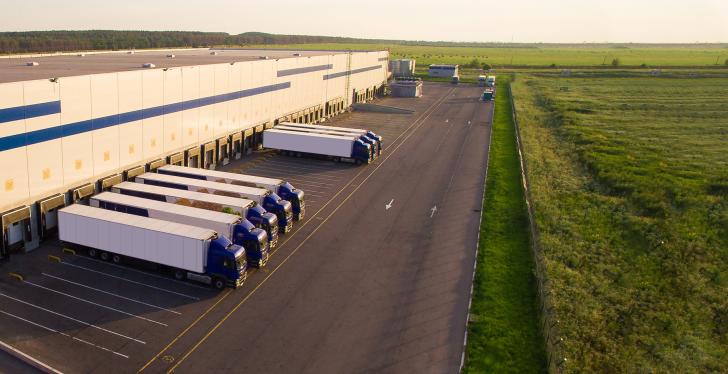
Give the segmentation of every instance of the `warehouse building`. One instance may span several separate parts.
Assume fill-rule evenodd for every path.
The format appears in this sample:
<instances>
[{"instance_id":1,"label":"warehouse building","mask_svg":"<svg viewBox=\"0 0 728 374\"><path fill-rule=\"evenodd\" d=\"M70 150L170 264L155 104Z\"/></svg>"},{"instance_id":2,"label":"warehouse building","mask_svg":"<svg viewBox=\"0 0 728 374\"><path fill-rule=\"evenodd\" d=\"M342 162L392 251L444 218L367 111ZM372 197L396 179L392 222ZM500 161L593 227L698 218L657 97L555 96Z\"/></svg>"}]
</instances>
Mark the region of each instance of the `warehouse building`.
<instances>
[{"instance_id":1,"label":"warehouse building","mask_svg":"<svg viewBox=\"0 0 728 374\"><path fill-rule=\"evenodd\" d=\"M431 77L446 77L450 78L459 76L459 65L438 65L432 64L434 65L429 65L428 70L428 75Z\"/></svg>"},{"instance_id":2,"label":"warehouse building","mask_svg":"<svg viewBox=\"0 0 728 374\"><path fill-rule=\"evenodd\" d=\"M105 189L118 182L166 164L211 168L241 157L260 145L263 130L281 122L315 122L341 112L353 103L372 99L387 82L388 52L353 52L220 49L187 49L183 50L105 52L99 53L14 56L0 59L0 216L2 224L1 260L14 251L33 249L42 240L51 236L56 226L56 210Z\"/></svg>"}]
</instances>

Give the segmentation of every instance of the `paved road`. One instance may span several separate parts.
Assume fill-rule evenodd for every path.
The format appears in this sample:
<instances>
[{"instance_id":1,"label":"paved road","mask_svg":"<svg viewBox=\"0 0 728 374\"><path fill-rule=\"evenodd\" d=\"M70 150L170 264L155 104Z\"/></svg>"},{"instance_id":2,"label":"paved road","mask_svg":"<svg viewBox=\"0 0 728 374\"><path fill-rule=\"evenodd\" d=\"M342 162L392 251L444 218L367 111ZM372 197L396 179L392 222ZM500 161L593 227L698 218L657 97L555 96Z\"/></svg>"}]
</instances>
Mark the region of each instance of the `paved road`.
<instances>
[{"instance_id":1,"label":"paved road","mask_svg":"<svg viewBox=\"0 0 728 374\"><path fill-rule=\"evenodd\" d=\"M224 372L457 372L460 362L473 266L489 137L491 105L476 101L481 90L471 86L427 83L422 99L386 98L381 103L415 109L415 114L350 113L335 117L331 125L370 128L385 137L385 151L373 165L358 167L325 161L285 157L262 151L226 166L222 169L285 178L307 192L307 219L294 225L294 231L282 237L266 268L252 271L241 289L218 292L190 283L180 283L165 277L62 252L58 243L49 242L29 254L15 256L10 262L1 265L0 294L0 339L65 372L196 372L216 370ZM16 372L10 361L0 356L0 371ZM22 282L3 276L11 270L25 275ZM58 256L61 262L49 261L48 255Z\"/></svg>"},{"instance_id":2,"label":"paved road","mask_svg":"<svg viewBox=\"0 0 728 374\"><path fill-rule=\"evenodd\" d=\"M490 106L477 101L480 90L474 87L439 86L428 91L440 96L442 100L433 100L430 111L413 116L417 121L394 142L392 137L382 157L354 180L334 202L311 220L321 224L288 251L284 262L229 316L186 350L171 367L184 373L208 370L227 372L299 372L322 373L362 372L457 372L460 364L477 235L490 129ZM354 114L343 122L360 126L375 116Z\"/></svg>"}]
</instances>

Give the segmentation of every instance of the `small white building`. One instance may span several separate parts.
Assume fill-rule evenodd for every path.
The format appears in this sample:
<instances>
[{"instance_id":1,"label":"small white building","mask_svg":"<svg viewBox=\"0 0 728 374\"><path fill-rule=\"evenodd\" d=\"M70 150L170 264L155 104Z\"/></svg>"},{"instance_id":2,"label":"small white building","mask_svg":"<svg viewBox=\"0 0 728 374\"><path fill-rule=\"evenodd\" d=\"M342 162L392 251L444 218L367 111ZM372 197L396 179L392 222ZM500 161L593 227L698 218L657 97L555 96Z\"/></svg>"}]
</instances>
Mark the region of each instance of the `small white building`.
<instances>
[{"instance_id":1,"label":"small white building","mask_svg":"<svg viewBox=\"0 0 728 374\"><path fill-rule=\"evenodd\" d=\"M428 72L428 76L433 77L450 77L448 78L459 76L459 65L438 65L434 64L429 66Z\"/></svg>"}]
</instances>

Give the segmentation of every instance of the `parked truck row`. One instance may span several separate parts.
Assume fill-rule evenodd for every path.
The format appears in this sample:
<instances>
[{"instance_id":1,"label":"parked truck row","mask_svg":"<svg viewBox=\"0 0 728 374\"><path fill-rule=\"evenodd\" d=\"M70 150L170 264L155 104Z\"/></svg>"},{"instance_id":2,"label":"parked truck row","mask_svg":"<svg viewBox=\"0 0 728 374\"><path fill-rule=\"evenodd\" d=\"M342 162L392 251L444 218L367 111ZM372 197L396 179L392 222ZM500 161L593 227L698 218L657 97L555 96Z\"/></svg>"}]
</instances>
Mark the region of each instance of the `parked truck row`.
<instances>
[{"instance_id":1,"label":"parked truck row","mask_svg":"<svg viewBox=\"0 0 728 374\"><path fill-rule=\"evenodd\" d=\"M218 288L239 286L244 282L247 266L265 267L271 249L277 245L279 232L285 234L292 229L295 208L296 220L303 219L305 206L303 191L282 180L177 166L166 166L158 169L159 173L145 173L111 187L109 192L103 192L90 198L87 205L78 203L59 210L59 238L64 245L85 250L89 256L120 263L127 259L141 260L173 275L176 279L200 281Z\"/></svg>"}]
</instances>

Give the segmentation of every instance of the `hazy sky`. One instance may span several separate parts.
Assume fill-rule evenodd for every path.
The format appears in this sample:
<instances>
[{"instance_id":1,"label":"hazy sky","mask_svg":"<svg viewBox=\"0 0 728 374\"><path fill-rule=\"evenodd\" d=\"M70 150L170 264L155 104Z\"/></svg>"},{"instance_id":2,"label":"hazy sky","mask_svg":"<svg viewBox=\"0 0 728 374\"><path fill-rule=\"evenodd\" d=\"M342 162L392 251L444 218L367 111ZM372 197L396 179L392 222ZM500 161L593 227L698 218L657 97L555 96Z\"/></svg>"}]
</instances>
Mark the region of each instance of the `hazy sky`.
<instances>
[{"instance_id":1,"label":"hazy sky","mask_svg":"<svg viewBox=\"0 0 728 374\"><path fill-rule=\"evenodd\" d=\"M537 42L728 42L728 0L511 0L507 1L385 0L270 0L266 1L196 0L163 1L157 0L32 0L0 0L0 31L13 31L64 29L120 29L221 31L231 33L258 31L273 33L321 35L418 40Z\"/></svg>"}]
</instances>

